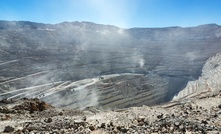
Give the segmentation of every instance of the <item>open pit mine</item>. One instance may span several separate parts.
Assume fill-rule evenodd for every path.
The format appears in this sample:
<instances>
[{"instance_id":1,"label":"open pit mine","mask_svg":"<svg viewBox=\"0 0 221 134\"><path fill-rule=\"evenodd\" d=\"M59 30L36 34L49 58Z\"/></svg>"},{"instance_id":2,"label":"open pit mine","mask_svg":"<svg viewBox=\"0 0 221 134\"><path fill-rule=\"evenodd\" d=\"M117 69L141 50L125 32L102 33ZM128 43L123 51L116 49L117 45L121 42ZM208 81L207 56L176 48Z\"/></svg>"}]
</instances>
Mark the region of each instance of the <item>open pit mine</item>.
<instances>
[{"instance_id":1,"label":"open pit mine","mask_svg":"<svg viewBox=\"0 0 221 134\"><path fill-rule=\"evenodd\" d=\"M14 133L18 134L43 133L64 134L68 133L85 134L120 134L127 133L140 134L159 133L212 134L221 133L221 26L214 24L210 24L193 27L137 28L124 29L109 25L104 25L87 22L65 22L57 24L46 24L23 21L0 21L0 133Z\"/></svg>"},{"instance_id":2,"label":"open pit mine","mask_svg":"<svg viewBox=\"0 0 221 134\"><path fill-rule=\"evenodd\" d=\"M150 106L167 102L188 96L211 90L215 88L220 87L220 74L215 72L220 72L220 58L211 58L221 51L221 26L214 24L210 24L193 27L139 28L122 29L114 26L97 24L89 22L65 22L57 24L46 24L23 21L0 21L0 100L8 99L37 98L54 106L68 108L84 109L90 107L95 107L103 109L119 109L146 105ZM212 76L216 81L210 79ZM213 72L209 71L212 67ZM217 87L214 87L214 81Z\"/></svg>"}]
</instances>

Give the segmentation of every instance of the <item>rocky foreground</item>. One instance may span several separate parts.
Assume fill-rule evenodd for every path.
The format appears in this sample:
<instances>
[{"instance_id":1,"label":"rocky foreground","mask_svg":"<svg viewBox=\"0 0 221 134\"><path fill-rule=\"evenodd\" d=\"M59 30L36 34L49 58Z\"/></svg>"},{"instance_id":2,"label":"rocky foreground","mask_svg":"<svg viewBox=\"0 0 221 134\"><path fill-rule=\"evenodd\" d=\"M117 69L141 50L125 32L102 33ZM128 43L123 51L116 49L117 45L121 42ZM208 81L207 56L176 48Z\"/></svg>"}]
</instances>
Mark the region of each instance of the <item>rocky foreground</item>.
<instances>
[{"instance_id":1,"label":"rocky foreground","mask_svg":"<svg viewBox=\"0 0 221 134\"><path fill-rule=\"evenodd\" d=\"M0 132L4 133L77 133L81 134L88 133L94 134L117 133L163 133L219 133L221 130L221 92L214 94L212 94L208 97L204 97L197 99L192 99L187 102L183 101L172 102L156 106L147 106L127 108L128 109L109 110L103 111L97 108L90 107L83 110L66 109L56 108L44 102L37 99L21 99L16 101L14 100L2 100L0 103Z\"/></svg>"}]
</instances>

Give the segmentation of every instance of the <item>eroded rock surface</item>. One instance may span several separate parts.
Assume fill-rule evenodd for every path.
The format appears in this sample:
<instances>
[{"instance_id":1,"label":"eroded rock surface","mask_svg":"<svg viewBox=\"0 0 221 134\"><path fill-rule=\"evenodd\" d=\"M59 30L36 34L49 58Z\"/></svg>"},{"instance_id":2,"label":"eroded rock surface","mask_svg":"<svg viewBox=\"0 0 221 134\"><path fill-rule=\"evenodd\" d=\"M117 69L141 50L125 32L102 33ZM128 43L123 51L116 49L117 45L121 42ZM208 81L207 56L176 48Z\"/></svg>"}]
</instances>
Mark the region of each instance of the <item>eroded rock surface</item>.
<instances>
[{"instance_id":1,"label":"eroded rock surface","mask_svg":"<svg viewBox=\"0 0 221 134\"><path fill-rule=\"evenodd\" d=\"M199 97L203 97L214 94L214 92L219 92L221 89L221 54L219 53L214 56L208 59L203 68L201 77L199 77L199 79L195 81L192 81L188 82L187 86L181 91L179 92L177 96L174 96L173 100L186 99L194 98Z\"/></svg>"}]
</instances>

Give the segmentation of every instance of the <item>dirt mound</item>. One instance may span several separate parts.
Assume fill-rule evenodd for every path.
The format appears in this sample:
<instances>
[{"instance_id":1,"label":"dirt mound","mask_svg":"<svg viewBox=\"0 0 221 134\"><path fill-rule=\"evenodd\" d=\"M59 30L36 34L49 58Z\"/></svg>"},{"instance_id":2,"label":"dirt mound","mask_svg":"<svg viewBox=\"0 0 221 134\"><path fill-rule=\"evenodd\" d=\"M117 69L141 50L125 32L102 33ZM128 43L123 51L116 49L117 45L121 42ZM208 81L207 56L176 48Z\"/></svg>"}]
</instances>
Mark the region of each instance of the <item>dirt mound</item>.
<instances>
[{"instance_id":1,"label":"dirt mound","mask_svg":"<svg viewBox=\"0 0 221 134\"><path fill-rule=\"evenodd\" d=\"M31 112L29 113L33 113L35 111L41 111L46 110L54 107L52 106L49 104L48 104L45 102L38 99L23 99L25 100L22 104L14 106L12 109L17 110L26 110Z\"/></svg>"}]
</instances>

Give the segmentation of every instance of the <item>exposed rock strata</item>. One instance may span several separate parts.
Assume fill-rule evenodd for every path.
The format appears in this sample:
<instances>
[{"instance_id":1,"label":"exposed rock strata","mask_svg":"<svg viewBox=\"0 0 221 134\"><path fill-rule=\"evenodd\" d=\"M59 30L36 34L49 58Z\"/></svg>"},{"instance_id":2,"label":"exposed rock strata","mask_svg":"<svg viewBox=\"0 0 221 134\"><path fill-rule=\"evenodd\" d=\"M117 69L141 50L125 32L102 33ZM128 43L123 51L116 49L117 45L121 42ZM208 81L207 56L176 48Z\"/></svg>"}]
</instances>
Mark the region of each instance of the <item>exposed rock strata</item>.
<instances>
[{"instance_id":1,"label":"exposed rock strata","mask_svg":"<svg viewBox=\"0 0 221 134\"><path fill-rule=\"evenodd\" d=\"M19 21L19 22L0 21L0 99L9 98L34 97L38 97L58 106L63 105L49 99L63 96L69 96L70 98L62 97L66 100L70 100L65 106L72 105L73 107L80 107L77 105L73 105L70 102L76 103L69 91L74 91L76 87L71 86L72 83L79 81L86 81L84 91L89 90L89 87L104 95L109 89L112 91L116 90L113 94L117 93L115 100L101 99L105 96L99 96L97 100L100 103L94 103L95 107L98 104L103 106L124 107L147 104L150 105L162 102L168 101L184 87L189 80L197 79L206 60L221 50L220 44L221 40L221 27L215 24L204 25L195 27L183 28L179 27L157 28L141 28L123 29L112 26L102 25L86 22L74 22L70 23L66 22L54 25ZM117 74L123 73L128 73L143 74L138 79L136 75L128 77L123 76L114 78L123 84L110 86L111 83L105 82L101 79L95 85L87 86L90 82L104 75ZM127 98L125 97L124 87L130 77L133 77L137 82L144 85L136 85L130 86L130 93L125 95L131 96L136 93L140 93L140 89L145 92L143 95L148 97L142 100L140 95L135 96L132 100L139 98L136 103L129 105ZM149 79L152 84L145 86L147 82L141 80L141 79ZM90 89L88 97L96 95ZM82 104L82 107L91 106L91 104ZM149 78L151 74L158 77ZM152 92L154 92L154 95L147 96ZM155 99L150 101L151 96ZM44 94L51 97L44 97ZM157 99L153 96L159 96ZM147 92L150 88L151 92ZM120 99L126 98L124 101ZM107 84L105 89L104 84Z\"/></svg>"},{"instance_id":2,"label":"exposed rock strata","mask_svg":"<svg viewBox=\"0 0 221 134\"><path fill-rule=\"evenodd\" d=\"M158 104L167 100L168 100L168 96L174 92L173 90L165 90L167 89L176 82L177 83L182 82L182 78L181 80L176 79L176 81L169 77L162 77L158 75L154 74L140 75L142 74L116 74L114 75L106 75L99 78L87 79L82 80L73 82L69 81L46 85L30 88L23 89L20 91L16 90L8 93L1 94L1 97L6 99L20 99L25 97L30 98L40 98L45 101L55 106L62 107L67 107L78 108L83 109L90 106L94 106L98 107L102 109L112 109L129 107L133 106L137 106Z\"/></svg>"},{"instance_id":3,"label":"exposed rock strata","mask_svg":"<svg viewBox=\"0 0 221 134\"><path fill-rule=\"evenodd\" d=\"M220 53L208 59L204 66L202 70L202 76L197 80L188 82L187 86L181 91L179 92L177 96L174 96L173 100L185 99L198 97L202 97L208 95L206 94L211 94L211 95L215 92L219 92L221 89L221 55Z\"/></svg>"}]
</instances>

